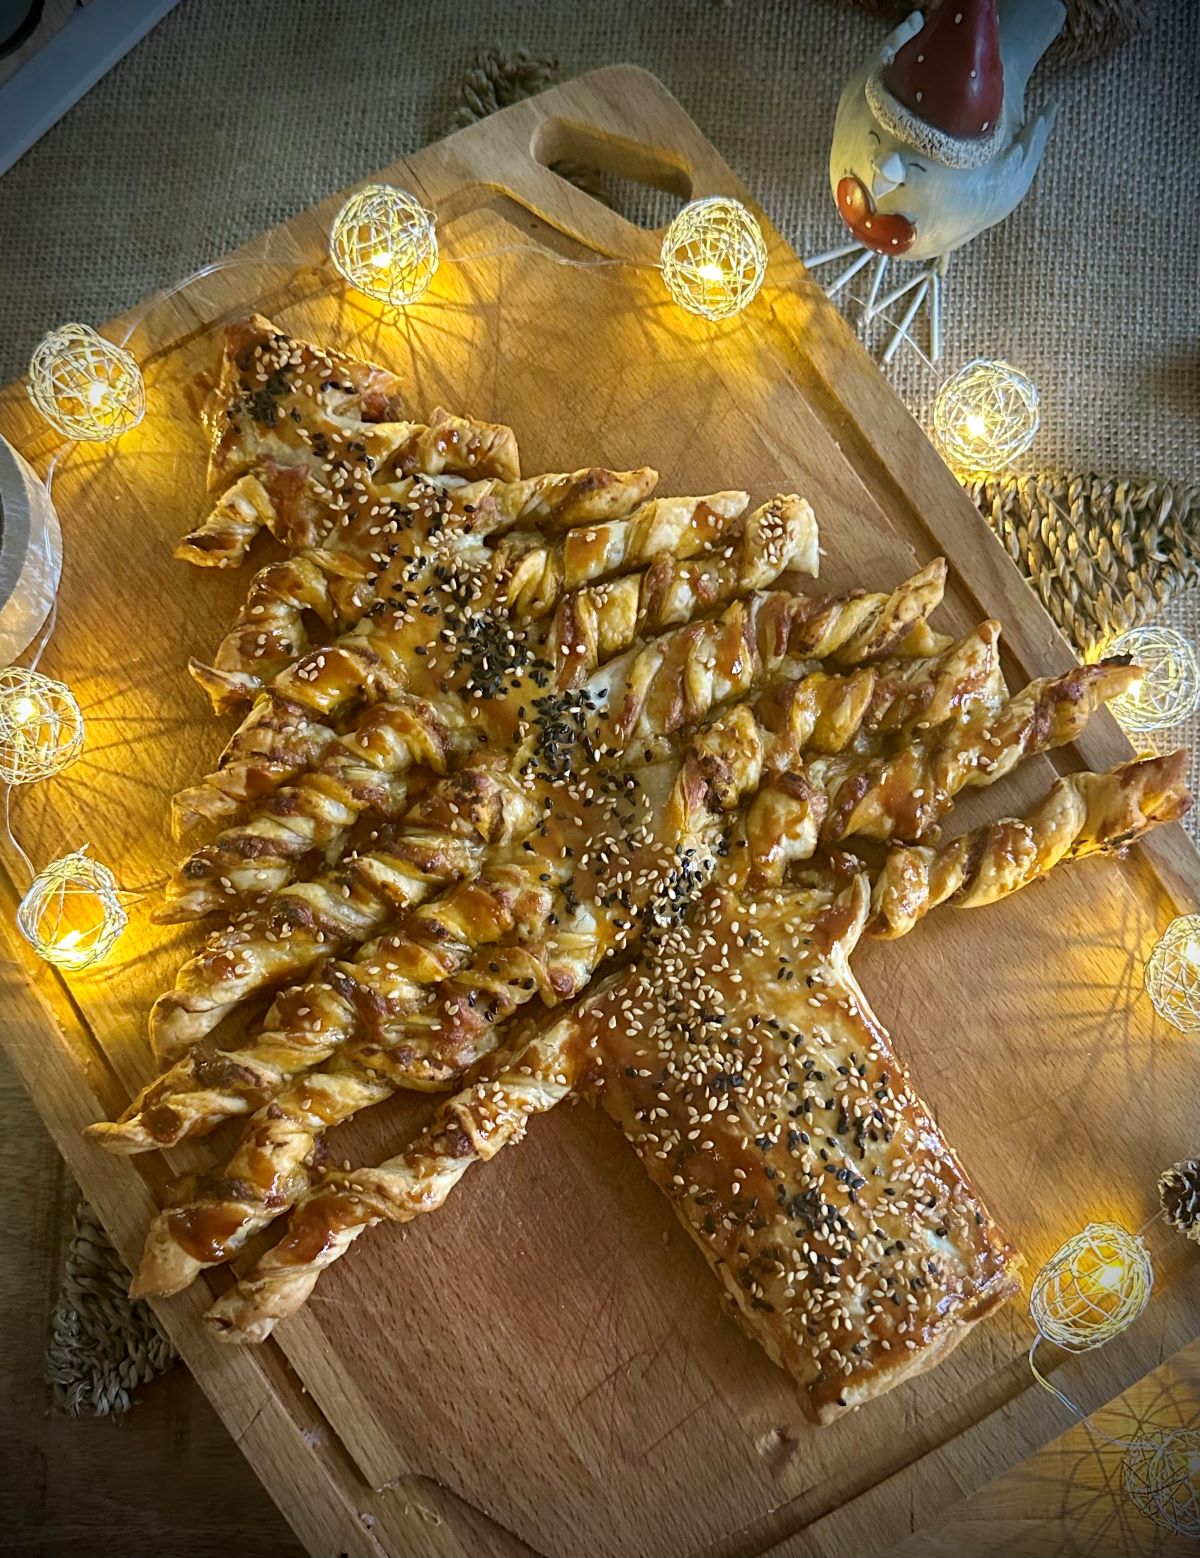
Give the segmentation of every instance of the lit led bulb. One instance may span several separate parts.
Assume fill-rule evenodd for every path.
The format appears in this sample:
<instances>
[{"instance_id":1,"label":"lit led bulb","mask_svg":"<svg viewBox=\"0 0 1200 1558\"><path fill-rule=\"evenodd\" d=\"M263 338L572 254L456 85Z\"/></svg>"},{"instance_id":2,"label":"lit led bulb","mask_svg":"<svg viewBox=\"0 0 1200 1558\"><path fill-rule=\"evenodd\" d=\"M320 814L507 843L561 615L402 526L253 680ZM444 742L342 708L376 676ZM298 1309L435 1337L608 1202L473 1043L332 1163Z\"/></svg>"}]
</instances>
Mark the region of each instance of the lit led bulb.
<instances>
[{"instance_id":1,"label":"lit led bulb","mask_svg":"<svg viewBox=\"0 0 1200 1558\"><path fill-rule=\"evenodd\" d=\"M85 849L53 861L39 873L18 907L17 926L40 957L50 963L75 973L99 961L109 952L128 923L115 877L105 866L88 856Z\"/></svg>"},{"instance_id":2,"label":"lit led bulb","mask_svg":"<svg viewBox=\"0 0 1200 1558\"><path fill-rule=\"evenodd\" d=\"M1128 734L1142 734L1170 727L1193 715L1200 701L1200 664L1190 642L1184 635L1169 627L1153 625L1132 630L1113 639L1104 649L1105 657L1126 657L1144 671L1141 680L1109 705L1114 716Z\"/></svg>"},{"instance_id":3,"label":"lit led bulb","mask_svg":"<svg viewBox=\"0 0 1200 1558\"><path fill-rule=\"evenodd\" d=\"M410 305L425 293L439 264L439 252L433 217L411 194L388 185L369 185L346 201L335 219L330 236L330 256L337 270L356 290L393 305Z\"/></svg>"},{"instance_id":4,"label":"lit led bulb","mask_svg":"<svg viewBox=\"0 0 1200 1558\"><path fill-rule=\"evenodd\" d=\"M757 294L763 282L768 256L759 223L737 199L713 197L688 203L669 226L662 245L660 258L663 279L671 296L683 309L711 320L725 319L743 310Z\"/></svg>"},{"instance_id":5,"label":"lit led bulb","mask_svg":"<svg viewBox=\"0 0 1200 1558\"><path fill-rule=\"evenodd\" d=\"M41 780L61 771L77 758L82 748L84 735L82 714L68 687L37 672L11 666L0 670L0 782L13 786Z\"/></svg>"},{"instance_id":6,"label":"lit led bulb","mask_svg":"<svg viewBox=\"0 0 1200 1558\"><path fill-rule=\"evenodd\" d=\"M1159 1015L1182 1033L1200 1033L1200 915L1184 915L1173 920L1153 949L1146 963L1144 981L1147 994Z\"/></svg>"},{"instance_id":7,"label":"lit led bulb","mask_svg":"<svg viewBox=\"0 0 1200 1558\"><path fill-rule=\"evenodd\" d=\"M1142 1239L1115 1224L1092 1223L1062 1246L1035 1278L1030 1298L1030 1311L1041 1336L1066 1350L1083 1351L1098 1347L1128 1327L1143 1312L1153 1285L1153 1269Z\"/></svg>"},{"instance_id":8,"label":"lit led bulb","mask_svg":"<svg viewBox=\"0 0 1200 1558\"><path fill-rule=\"evenodd\" d=\"M1040 424L1039 397L1035 385L1013 365L999 360L976 359L966 364L942 384L934 405L934 436L949 465L967 474L993 472L1005 467L1030 447Z\"/></svg>"},{"instance_id":9,"label":"lit led bulb","mask_svg":"<svg viewBox=\"0 0 1200 1558\"><path fill-rule=\"evenodd\" d=\"M30 363L28 391L35 405L52 425L69 438L86 441L107 441L118 437L140 424L146 410L145 387L141 371L133 356L86 325L72 322L50 333L38 344Z\"/></svg>"}]
</instances>

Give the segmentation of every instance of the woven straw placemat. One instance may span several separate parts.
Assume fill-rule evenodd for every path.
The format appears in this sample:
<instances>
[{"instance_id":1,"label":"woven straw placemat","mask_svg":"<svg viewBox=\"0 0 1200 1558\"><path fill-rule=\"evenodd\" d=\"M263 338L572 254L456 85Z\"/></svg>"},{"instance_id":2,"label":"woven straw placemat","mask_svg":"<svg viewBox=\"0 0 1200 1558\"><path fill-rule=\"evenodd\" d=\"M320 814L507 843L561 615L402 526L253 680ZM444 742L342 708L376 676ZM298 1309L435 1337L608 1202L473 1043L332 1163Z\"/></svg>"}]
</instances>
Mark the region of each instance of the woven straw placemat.
<instances>
[{"instance_id":1,"label":"woven straw placemat","mask_svg":"<svg viewBox=\"0 0 1200 1558\"><path fill-rule=\"evenodd\" d=\"M1200 565L1200 487L1165 482L1043 472L1029 475L1004 475L974 482L967 489L1002 544L1033 585L1053 619L1084 655L1099 650L1115 635L1159 616L1185 587L1195 583Z\"/></svg>"},{"instance_id":2,"label":"woven straw placemat","mask_svg":"<svg viewBox=\"0 0 1200 1558\"><path fill-rule=\"evenodd\" d=\"M166 1370L177 1356L147 1303L128 1298L129 1274L93 1210L82 1200L76 1211L72 1235L66 1252L64 1283L52 1317L52 1334L46 1357L46 1375L56 1407L72 1415L119 1415L130 1408L133 1391Z\"/></svg>"},{"instance_id":3,"label":"woven straw placemat","mask_svg":"<svg viewBox=\"0 0 1200 1558\"><path fill-rule=\"evenodd\" d=\"M189 0L0 183L0 252L8 330L0 345L0 374L20 372L32 341L63 317L104 317L408 148L541 89L561 74L555 48L574 71L626 57L655 68L730 156L799 251L825 247L838 231L824 192L827 137L837 90L881 26L836 0L780 7L767 0L668 0L654 8L579 11L570 0L449 0L460 26L446 26L446 6L422 19L408 12L394 54L379 45L388 23L381 3L340 10L336 28L319 0L271 0L244 10L236 0ZM1161 203L1162 170L1188 168L1200 122L1188 61L1195 52L1190 10L1167 0L1073 0L1072 32L1036 90L1058 96L1063 111L1037 193L1010 221L954 260L946 309L949 366L975 354L1012 356L1033 375L1041 390L1045 424L1030 461L1053 465L978 483L969 490L995 532L1081 653L1164 608L1177 624L1194 631L1195 597L1180 594L1198 572L1196 279L1180 260L1200 249L1199 202ZM47 1365L56 1402L70 1412L122 1413L134 1389L168 1366L174 1354L148 1306L126 1298L128 1275L91 1210L80 1205ZM911 353L896 362L891 377L917 414L927 417L937 377ZM547 52L485 49L465 68L460 42L468 21L474 34L541 39ZM604 199L618 200L608 181L577 167L559 169ZM281 101L313 132L299 141L277 129ZM1129 81L1153 82L1156 113L1148 119ZM1170 479L1062 473L1074 470L1157 471ZM182 72L202 75L212 94L178 92ZM44 192L70 181L73 199L47 211ZM647 196L626 214L660 221L658 197ZM1080 61L1124 44L1119 63L1083 66ZM457 103L441 97L437 82L460 78ZM897 10L891 0L854 0L879 14ZM54 276L39 262L53 236ZM171 189L172 221L162 221L163 189ZM253 37L281 40L267 57ZM280 30L263 13L288 10ZM379 105L369 119L346 105ZM320 57L321 81L304 64Z\"/></svg>"}]
</instances>

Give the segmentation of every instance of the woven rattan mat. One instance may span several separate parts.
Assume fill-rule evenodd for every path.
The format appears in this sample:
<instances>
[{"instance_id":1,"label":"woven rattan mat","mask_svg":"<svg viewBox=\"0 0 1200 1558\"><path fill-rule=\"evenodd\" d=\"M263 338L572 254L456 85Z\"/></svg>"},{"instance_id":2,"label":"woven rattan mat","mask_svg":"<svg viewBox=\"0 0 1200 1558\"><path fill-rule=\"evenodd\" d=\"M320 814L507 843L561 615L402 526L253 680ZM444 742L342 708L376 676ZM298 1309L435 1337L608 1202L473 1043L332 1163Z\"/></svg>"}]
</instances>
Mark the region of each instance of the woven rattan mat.
<instances>
[{"instance_id":1,"label":"woven rattan mat","mask_svg":"<svg viewBox=\"0 0 1200 1558\"><path fill-rule=\"evenodd\" d=\"M823 161L836 91L881 25L832 0L780 6L769 0L668 0L654 8L577 11L571 0L451 1L462 28L407 17L394 57L377 45L388 24L382 0L342 10L332 33L319 0L296 0L282 34L269 26L277 0L242 9L236 0L189 0L0 183L0 274L8 326L0 347L0 375L18 373L36 336L65 317L105 317L323 194L453 125L481 117L558 78L557 48L571 71L629 57L656 69L731 157L799 250L824 247L837 233L825 196ZM1115 632L1158 615L1195 635L1198 550L1197 337L1200 333L1194 266L1200 235L1197 201L1161 202L1162 170L1187 168L1200 121L1187 64L1196 43L1191 7L1149 0L1131 37L1112 0L1075 0L1076 31L1045 71L1042 89L1063 106L1042 187L1011 221L955 260L946 317L949 366L977 353L1016 357L1040 385L1045 416L1032 470L976 484L971 495L1066 634L1086 652ZM55 1402L69 1412L122 1413L136 1388L168 1367L173 1355L148 1306L125 1297L128 1275L90 1208L79 1207L47 1362ZM938 378L911 353L893 367L892 379L918 415L927 416ZM561 169L641 221L663 220L656 196L619 194L581 169ZM484 48L468 66L459 40L468 21L475 35L545 39L546 53ZM164 130L181 101L190 120L163 156L145 156L136 143ZM205 106L178 90L179 74L199 70L214 88ZM278 130L277 100L313 131L303 145ZM311 71L289 74L308 46L323 61L325 97ZM1130 80L1154 81L1157 112L1148 117ZM384 122L341 111L347 102L380 104ZM268 53L250 46L254 27L286 44ZM46 190L71 187L71 199L46 209ZM1081 63L1120 44L1120 62ZM458 102L436 88L458 72ZM54 236L53 277L39 262ZM1144 475L1061 474L1093 468ZM860 0L868 9L889 10L890 0ZM217 166L227 199L204 171ZM165 187L176 209L162 221ZM1080 234L1094 212L1097 231Z\"/></svg>"}]
</instances>

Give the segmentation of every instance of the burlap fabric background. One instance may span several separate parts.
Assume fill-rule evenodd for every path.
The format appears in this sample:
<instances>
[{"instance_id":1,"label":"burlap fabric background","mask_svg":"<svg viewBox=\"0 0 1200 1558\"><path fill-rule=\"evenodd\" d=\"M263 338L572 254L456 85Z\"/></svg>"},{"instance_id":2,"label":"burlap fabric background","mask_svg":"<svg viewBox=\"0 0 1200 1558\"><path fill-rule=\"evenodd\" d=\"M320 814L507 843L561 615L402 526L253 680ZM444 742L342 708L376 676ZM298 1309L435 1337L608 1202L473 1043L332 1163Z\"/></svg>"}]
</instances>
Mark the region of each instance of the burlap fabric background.
<instances>
[{"instance_id":1,"label":"burlap fabric background","mask_svg":"<svg viewBox=\"0 0 1200 1558\"><path fill-rule=\"evenodd\" d=\"M0 376L20 374L39 335L66 318L100 321L343 185L446 132L462 108L460 95L477 51L492 44L559 61L564 75L624 59L647 66L676 94L802 254L830 246L840 236L827 185L827 143L840 85L884 25L837 0L680 0L582 5L576 0L447 0L435 7L379 0L186 0L0 182ZM1141 35L1099 63L1047 62L1033 83L1031 102L1058 101L1060 118L1031 200L952 263L944 327L948 368L976 355L1004 355L1028 370L1042 391L1043 425L1020 484L1010 478L976 497L1065 627L1082 643L1179 590L1164 617L1197 638L1200 604L1186 585L1200 555L1195 507L1200 479L1200 208L1191 177L1200 133L1200 10L1192 0L1146 0ZM75 1234L49 1362L58 1400L72 1410L121 1410L133 1387L165 1365L168 1353L146 1308L121 1299L122 1270L101 1232L85 1214ZM925 419L938 379L912 353L902 353L890 376L915 413ZM493 81L474 75L466 112L486 110Z\"/></svg>"},{"instance_id":2,"label":"burlap fabric background","mask_svg":"<svg viewBox=\"0 0 1200 1558\"><path fill-rule=\"evenodd\" d=\"M100 321L269 225L446 131L466 67L477 49L494 42L557 57L568 73L627 59L654 70L683 103L802 253L838 236L825 172L829 134L839 87L883 25L839 0L596 0L444 0L436 6L378 0L185 0L0 182L0 375L16 375L42 331L68 317ZM1146 0L1144 36L1097 65L1047 64L1033 83L1032 100L1057 99L1060 119L1031 201L954 261L947 303L948 360L1002 352L1026 368L1041 387L1046 417L1031 459L1038 467L1151 475L1189 483L1199 479L1200 211L1192 176L1200 134L1197 68L1200 20L1194 0ZM931 386L928 372L910 358L894 374L901 392L920 410Z\"/></svg>"}]
</instances>

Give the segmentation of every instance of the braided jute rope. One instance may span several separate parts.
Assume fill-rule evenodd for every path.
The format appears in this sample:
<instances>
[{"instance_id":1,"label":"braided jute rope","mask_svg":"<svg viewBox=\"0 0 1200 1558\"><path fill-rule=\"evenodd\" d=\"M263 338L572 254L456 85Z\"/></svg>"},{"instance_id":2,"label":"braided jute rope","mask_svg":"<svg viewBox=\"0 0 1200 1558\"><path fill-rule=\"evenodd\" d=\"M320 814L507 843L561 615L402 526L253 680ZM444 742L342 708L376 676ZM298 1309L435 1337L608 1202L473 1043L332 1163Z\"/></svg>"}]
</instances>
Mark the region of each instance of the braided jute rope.
<instances>
[{"instance_id":1,"label":"braided jute rope","mask_svg":"<svg viewBox=\"0 0 1200 1558\"><path fill-rule=\"evenodd\" d=\"M177 1356L147 1303L128 1298L129 1273L91 1207L82 1200L76 1210L62 1289L52 1319L52 1338L46 1354L46 1375L56 1407L72 1415L104 1415L125 1413L132 1403L132 1392L164 1372Z\"/></svg>"},{"instance_id":2,"label":"braided jute rope","mask_svg":"<svg viewBox=\"0 0 1200 1558\"><path fill-rule=\"evenodd\" d=\"M1041 473L979 480L967 489L1006 549L1032 583L1055 620L1084 654L1115 633L1144 622L1200 573L1200 488L1093 476ZM73 1413L120 1414L130 1406L130 1392L169 1367L175 1355L146 1304L126 1298L129 1274L91 1209L81 1203L67 1256L64 1286L55 1314L46 1372L58 1406ZM545 88L559 78L558 62L517 50L482 50L466 73L453 123L458 128ZM556 171L595 194L597 179L561 165ZM1092 9L1105 11L1103 0L1092 0Z\"/></svg>"},{"instance_id":3,"label":"braided jute rope","mask_svg":"<svg viewBox=\"0 0 1200 1558\"><path fill-rule=\"evenodd\" d=\"M535 56L520 48L508 50L493 45L478 52L465 72L455 112L451 120L450 129L463 128L499 110L545 90L560 78L561 68L557 60L548 56Z\"/></svg>"},{"instance_id":4,"label":"braided jute rope","mask_svg":"<svg viewBox=\"0 0 1200 1558\"><path fill-rule=\"evenodd\" d=\"M512 49L492 46L478 52L465 73L456 109L451 121L451 129L463 128L499 110L543 91L561 78L561 64L553 57L532 55L520 48ZM550 165L551 170L606 205L614 204L603 173L569 160L562 160Z\"/></svg>"}]
</instances>

